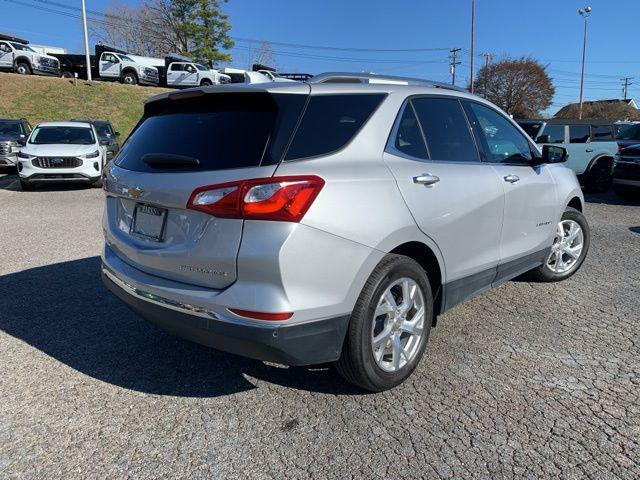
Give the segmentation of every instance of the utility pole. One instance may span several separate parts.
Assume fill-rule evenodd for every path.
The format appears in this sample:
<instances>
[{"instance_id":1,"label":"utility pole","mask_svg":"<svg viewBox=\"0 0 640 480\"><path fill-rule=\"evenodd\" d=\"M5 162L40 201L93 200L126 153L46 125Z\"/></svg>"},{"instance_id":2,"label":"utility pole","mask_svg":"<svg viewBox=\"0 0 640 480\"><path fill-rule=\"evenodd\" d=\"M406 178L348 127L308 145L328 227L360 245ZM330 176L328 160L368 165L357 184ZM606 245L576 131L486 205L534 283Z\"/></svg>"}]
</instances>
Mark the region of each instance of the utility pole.
<instances>
[{"instance_id":1,"label":"utility pole","mask_svg":"<svg viewBox=\"0 0 640 480\"><path fill-rule=\"evenodd\" d=\"M583 39L582 62L581 73L580 88L579 111L579 119L582 120L583 110L583 95L584 75L585 55L586 51L587 33L587 20L592 10L591 6L587 6L584 8L580 8L578 12L584 19L584 32Z\"/></svg>"},{"instance_id":2,"label":"utility pole","mask_svg":"<svg viewBox=\"0 0 640 480\"><path fill-rule=\"evenodd\" d=\"M84 36L85 56L87 75L87 79L90 83L92 81L91 70L90 57L88 39L88 35L86 13L85 0L81 0L82 14L83 28Z\"/></svg>"},{"instance_id":3,"label":"utility pole","mask_svg":"<svg viewBox=\"0 0 640 480\"><path fill-rule=\"evenodd\" d=\"M634 77L624 77L620 79L623 83L622 91L623 91L624 100L627 100L628 88L628 87L634 83L630 82Z\"/></svg>"},{"instance_id":4,"label":"utility pole","mask_svg":"<svg viewBox=\"0 0 640 480\"><path fill-rule=\"evenodd\" d=\"M493 56L493 54L489 52L485 52L481 54L483 55L485 59L485 63L484 67L485 71L483 85L483 94L486 99L487 93L487 79L488 75L487 74L489 62L490 62Z\"/></svg>"},{"instance_id":5,"label":"utility pole","mask_svg":"<svg viewBox=\"0 0 640 480\"><path fill-rule=\"evenodd\" d=\"M452 85L455 85L455 80L456 66L461 64L461 62L457 60L458 56L458 52L462 49L460 48L453 48L450 50L450 54L449 58L451 59L449 66L450 64L450 71L452 78Z\"/></svg>"},{"instance_id":6,"label":"utility pole","mask_svg":"<svg viewBox=\"0 0 640 480\"><path fill-rule=\"evenodd\" d=\"M474 35L475 13L475 0L471 0L471 33L470 56L470 93L474 93Z\"/></svg>"}]
</instances>

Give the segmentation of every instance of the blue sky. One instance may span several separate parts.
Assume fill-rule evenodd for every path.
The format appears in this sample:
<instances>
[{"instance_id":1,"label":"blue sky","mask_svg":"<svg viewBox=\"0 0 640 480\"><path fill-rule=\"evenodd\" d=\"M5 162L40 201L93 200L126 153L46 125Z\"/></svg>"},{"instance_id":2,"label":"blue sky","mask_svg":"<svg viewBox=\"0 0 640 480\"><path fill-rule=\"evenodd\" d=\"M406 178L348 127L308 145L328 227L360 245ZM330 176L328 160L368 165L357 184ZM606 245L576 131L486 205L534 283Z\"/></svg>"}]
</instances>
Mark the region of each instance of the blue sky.
<instances>
[{"instance_id":1,"label":"blue sky","mask_svg":"<svg viewBox=\"0 0 640 480\"><path fill-rule=\"evenodd\" d=\"M466 85L469 77L470 0L397 0L393 2L378 0L326 0L319 2L292 0L231 0L223 8L229 13L232 25L231 35L239 39L232 53L234 66L245 67L258 44L243 39L262 39L272 41L277 65L280 70L316 73L324 71L363 71L422 77L442 81L450 80L447 49L461 46L461 62L457 73L458 85ZM636 55L636 42L640 12L640 0L594 0L590 2L570 0L540 0L533 2L514 0L476 0L476 65L483 63L482 52L491 52L495 57L529 55L546 64L556 87L554 102L548 111L552 113L565 104L578 99L583 20L576 11L587 3L594 9L590 18L585 83L585 99L621 97L621 76L636 76L629 90L630 97L640 97L640 56ZM42 9L73 12L58 5L79 6L78 0L0 0L0 31L25 36L33 43L63 46L72 51L80 51L82 43L81 20ZM103 11L112 0L87 0L87 9ZM347 49L434 49L412 52L356 51ZM277 43L346 48L342 50L315 49L281 45ZM127 0L135 6L136 0Z\"/></svg>"}]
</instances>

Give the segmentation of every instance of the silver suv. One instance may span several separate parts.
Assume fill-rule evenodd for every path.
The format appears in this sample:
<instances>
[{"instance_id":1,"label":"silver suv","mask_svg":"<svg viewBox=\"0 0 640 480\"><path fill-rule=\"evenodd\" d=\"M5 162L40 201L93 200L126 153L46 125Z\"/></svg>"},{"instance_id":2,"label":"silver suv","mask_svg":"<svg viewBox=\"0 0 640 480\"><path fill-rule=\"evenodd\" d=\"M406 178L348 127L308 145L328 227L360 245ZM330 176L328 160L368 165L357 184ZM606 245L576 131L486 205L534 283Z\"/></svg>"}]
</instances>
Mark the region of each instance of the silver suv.
<instances>
[{"instance_id":1,"label":"silver suv","mask_svg":"<svg viewBox=\"0 0 640 480\"><path fill-rule=\"evenodd\" d=\"M225 351L282 364L304 365L334 362L346 380L375 392L396 386L410 375L422 356L437 315L482 292L526 272L543 281L565 280L580 268L589 247L589 227L582 213L584 200L574 173L560 163L567 159L564 148L546 145L541 152L520 127L490 102L456 89L428 81L354 74L324 74L304 83L270 83L206 87L158 95L146 103L144 115L113 163L105 169L106 208L103 221L105 240L102 274L107 287L144 318L182 337Z\"/></svg>"}]
</instances>

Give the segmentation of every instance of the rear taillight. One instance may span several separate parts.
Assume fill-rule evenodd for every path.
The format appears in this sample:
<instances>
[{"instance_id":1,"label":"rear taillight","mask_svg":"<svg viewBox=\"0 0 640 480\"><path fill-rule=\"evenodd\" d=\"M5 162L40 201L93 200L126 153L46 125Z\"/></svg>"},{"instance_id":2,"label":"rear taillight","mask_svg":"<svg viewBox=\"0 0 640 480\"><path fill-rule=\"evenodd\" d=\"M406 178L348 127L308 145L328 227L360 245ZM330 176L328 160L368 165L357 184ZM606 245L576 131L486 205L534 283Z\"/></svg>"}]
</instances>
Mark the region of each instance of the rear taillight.
<instances>
[{"instance_id":1,"label":"rear taillight","mask_svg":"<svg viewBox=\"0 0 640 480\"><path fill-rule=\"evenodd\" d=\"M187 208L198 210L218 217L229 218L299 222L303 217L323 187L325 182L322 178L315 176L285 176L246 180L202 187L198 188L192 193L188 202Z\"/></svg>"}]
</instances>

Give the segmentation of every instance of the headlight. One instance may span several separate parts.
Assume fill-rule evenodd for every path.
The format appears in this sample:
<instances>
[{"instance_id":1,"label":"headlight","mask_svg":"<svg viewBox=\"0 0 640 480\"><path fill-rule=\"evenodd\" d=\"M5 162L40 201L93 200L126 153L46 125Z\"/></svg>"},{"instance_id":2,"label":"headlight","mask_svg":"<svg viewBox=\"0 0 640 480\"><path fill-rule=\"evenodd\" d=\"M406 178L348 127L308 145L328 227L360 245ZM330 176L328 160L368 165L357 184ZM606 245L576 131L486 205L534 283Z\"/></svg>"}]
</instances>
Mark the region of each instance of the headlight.
<instances>
[{"instance_id":1,"label":"headlight","mask_svg":"<svg viewBox=\"0 0 640 480\"><path fill-rule=\"evenodd\" d=\"M40 56L36 55L34 56L33 57L33 62L37 64L41 63L43 58Z\"/></svg>"},{"instance_id":2,"label":"headlight","mask_svg":"<svg viewBox=\"0 0 640 480\"><path fill-rule=\"evenodd\" d=\"M95 151L84 155L86 159L87 158L95 158L99 156L100 155L100 151L98 150Z\"/></svg>"},{"instance_id":3,"label":"headlight","mask_svg":"<svg viewBox=\"0 0 640 480\"><path fill-rule=\"evenodd\" d=\"M25 159L30 159L32 156L22 152L18 152L17 155L17 157Z\"/></svg>"},{"instance_id":4,"label":"headlight","mask_svg":"<svg viewBox=\"0 0 640 480\"><path fill-rule=\"evenodd\" d=\"M150 68L146 68L146 66L144 69L144 73L148 75L152 75L156 72L152 69Z\"/></svg>"}]
</instances>

